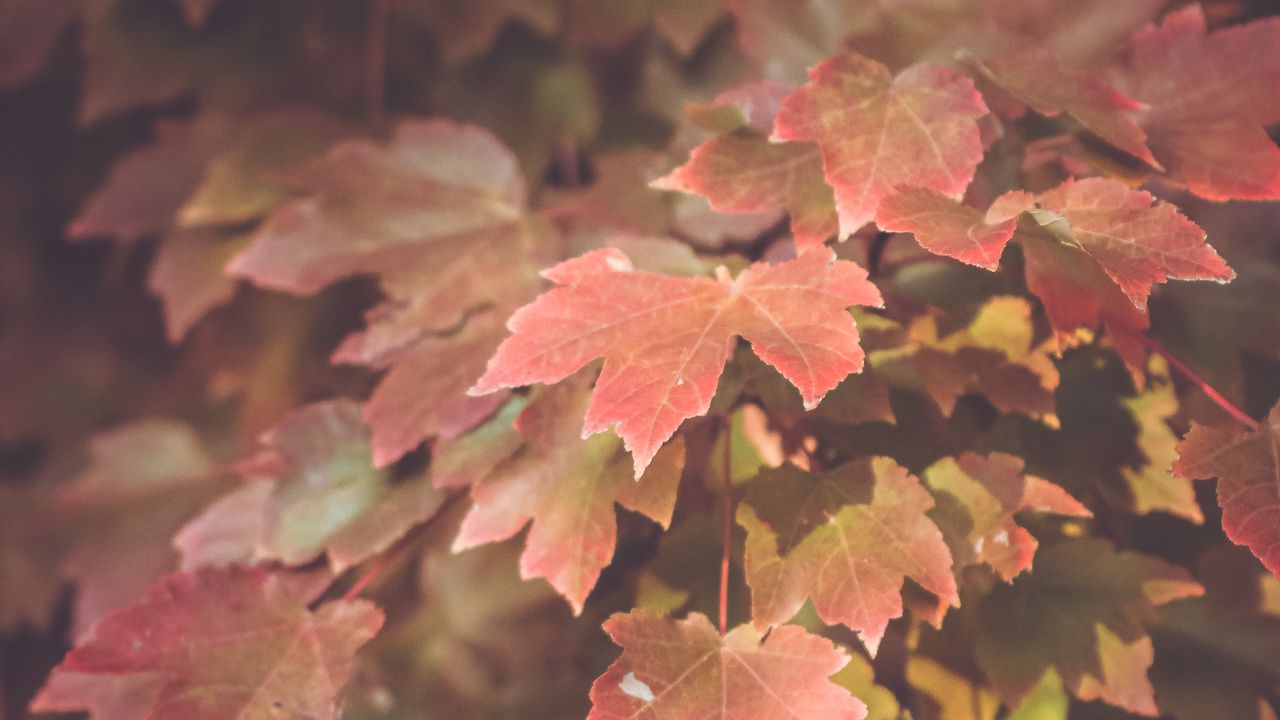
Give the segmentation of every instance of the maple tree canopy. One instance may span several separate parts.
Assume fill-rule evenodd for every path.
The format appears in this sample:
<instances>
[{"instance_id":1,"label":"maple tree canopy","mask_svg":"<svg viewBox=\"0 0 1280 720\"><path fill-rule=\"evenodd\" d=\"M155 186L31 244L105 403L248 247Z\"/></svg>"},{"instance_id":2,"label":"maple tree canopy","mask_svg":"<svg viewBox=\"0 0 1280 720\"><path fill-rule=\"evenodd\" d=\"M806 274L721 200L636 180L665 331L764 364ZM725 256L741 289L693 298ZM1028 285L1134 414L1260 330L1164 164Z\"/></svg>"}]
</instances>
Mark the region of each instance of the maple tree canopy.
<instances>
[{"instance_id":1,"label":"maple tree canopy","mask_svg":"<svg viewBox=\"0 0 1280 720\"><path fill-rule=\"evenodd\" d=\"M1280 714L1280 128L1280 6L1265 0L0 0L0 416L0 718L80 712L93 720L1124 720L1275 720Z\"/></svg>"}]
</instances>

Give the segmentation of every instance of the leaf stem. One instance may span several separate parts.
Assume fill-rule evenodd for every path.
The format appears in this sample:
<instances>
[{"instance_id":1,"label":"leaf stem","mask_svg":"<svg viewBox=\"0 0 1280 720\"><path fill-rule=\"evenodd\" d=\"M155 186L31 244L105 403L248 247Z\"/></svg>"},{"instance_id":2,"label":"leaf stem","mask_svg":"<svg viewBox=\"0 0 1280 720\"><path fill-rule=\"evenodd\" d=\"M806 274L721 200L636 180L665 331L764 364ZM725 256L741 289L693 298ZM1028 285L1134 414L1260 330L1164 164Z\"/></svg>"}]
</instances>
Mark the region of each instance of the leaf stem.
<instances>
[{"instance_id":1,"label":"leaf stem","mask_svg":"<svg viewBox=\"0 0 1280 720\"><path fill-rule=\"evenodd\" d=\"M385 121L385 76L387 60L387 41L390 7L391 0L372 0L370 7L366 64L365 98L367 118L375 128L381 129Z\"/></svg>"},{"instance_id":2,"label":"leaf stem","mask_svg":"<svg viewBox=\"0 0 1280 720\"><path fill-rule=\"evenodd\" d=\"M730 558L730 550L734 509L734 502L731 472L732 464L732 423L727 417L724 425L725 429L723 463L723 479L725 496L724 501L722 532L722 549L719 596L719 627L721 636L727 635L728 626L728 601Z\"/></svg>"},{"instance_id":3,"label":"leaf stem","mask_svg":"<svg viewBox=\"0 0 1280 720\"><path fill-rule=\"evenodd\" d=\"M1228 414L1252 431L1258 427L1259 423L1211 386L1205 379L1166 348L1158 341L1141 332L1116 324L1108 324L1108 329L1121 331L1164 359L1176 370L1195 385Z\"/></svg>"}]
</instances>

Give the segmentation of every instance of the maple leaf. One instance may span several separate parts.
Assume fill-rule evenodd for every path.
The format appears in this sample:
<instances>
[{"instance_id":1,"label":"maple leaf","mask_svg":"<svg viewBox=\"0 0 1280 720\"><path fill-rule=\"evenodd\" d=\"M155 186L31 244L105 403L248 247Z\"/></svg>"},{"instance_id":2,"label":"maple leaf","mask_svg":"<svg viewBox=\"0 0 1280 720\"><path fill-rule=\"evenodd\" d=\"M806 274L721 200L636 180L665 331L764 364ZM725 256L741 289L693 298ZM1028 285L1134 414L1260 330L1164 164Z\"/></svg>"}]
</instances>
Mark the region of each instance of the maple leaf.
<instances>
[{"instance_id":1,"label":"maple leaf","mask_svg":"<svg viewBox=\"0 0 1280 720\"><path fill-rule=\"evenodd\" d=\"M1129 503L1135 513L1146 514L1155 511L1163 511L1183 518L1195 524L1203 524L1204 518L1190 481L1174 474L1171 470L1178 458L1177 445L1178 440L1166 422L1178 412L1179 404L1164 361L1156 355L1149 364L1149 376L1153 381L1146 391L1134 397L1121 399L1120 403L1131 415L1138 431L1135 440L1145 462L1122 467L1121 472L1132 499Z\"/></svg>"},{"instance_id":2,"label":"maple leaf","mask_svg":"<svg viewBox=\"0 0 1280 720\"><path fill-rule=\"evenodd\" d=\"M1008 32L1016 33L1022 47L1035 46L1047 48L1068 68L1092 67L1114 55L1116 46L1123 44L1136 30L1156 17L1165 4L1163 0L1133 0L1120 6L1104 0L1083 0L1071 3L1062 3L1057 0L992 0L982 6L983 15Z\"/></svg>"},{"instance_id":3,"label":"maple leaf","mask_svg":"<svg viewBox=\"0 0 1280 720\"><path fill-rule=\"evenodd\" d=\"M867 714L865 705L828 679L848 662L845 653L826 639L809 635L803 628L788 625L776 628L765 638L749 625L736 627L722 638L704 615L694 613L684 620L671 620L653 611L638 610L625 614L615 614L603 624L606 632L625 651L594 683L591 690L592 709L587 720L621 720L625 718L658 717L725 719L742 717L771 718L862 720Z\"/></svg>"},{"instance_id":4,"label":"maple leaf","mask_svg":"<svg viewBox=\"0 0 1280 720\"><path fill-rule=\"evenodd\" d=\"M154 585L140 603L111 612L96 624L87 638L70 652L56 670L50 694L37 699L34 706L61 709L91 707L102 700L97 693L80 699L85 703L77 706L64 685L67 673L101 677L154 678L158 688L145 717L155 720L274 718L283 715L335 719L335 697L350 675L354 653L382 627L383 613L366 600L340 601L322 605L314 612L287 594L274 576L260 570L230 569L171 574Z\"/></svg>"},{"instance_id":5,"label":"maple leaf","mask_svg":"<svg viewBox=\"0 0 1280 720\"><path fill-rule=\"evenodd\" d=\"M364 416L372 435L374 465L382 468L397 460L429 437L453 438L489 417L504 400L503 394L475 398L465 394L466 388L484 372L486 363L505 335L501 319L496 312L488 311L469 318L461 328L453 332L436 334L422 331L410 313L397 309L389 315L371 315L368 329L348 337L331 358L336 363L355 364L388 369L365 404Z\"/></svg>"},{"instance_id":6,"label":"maple leaf","mask_svg":"<svg viewBox=\"0 0 1280 720\"><path fill-rule=\"evenodd\" d=\"M889 390L883 379L868 366L859 374L848 376L815 407L807 411L787 381L754 355L746 352L736 353L731 365L743 385L742 394L756 399L769 411L770 417L787 424L801 421L805 417L819 418L850 424L878 421L892 424L894 416L890 403Z\"/></svg>"},{"instance_id":7,"label":"maple leaf","mask_svg":"<svg viewBox=\"0 0 1280 720\"><path fill-rule=\"evenodd\" d=\"M1252 430L1196 425L1177 446L1178 457L1173 469L1176 474L1189 479L1218 478L1217 497L1223 512L1222 525L1227 537L1237 544L1247 546L1271 572L1280 577L1280 522L1276 519L1280 510L1280 404L1271 410L1267 419Z\"/></svg>"},{"instance_id":8,"label":"maple leaf","mask_svg":"<svg viewBox=\"0 0 1280 720\"><path fill-rule=\"evenodd\" d=\"M389 370L365 409L373 434L375 461L380 467L394 462L428 436L454 436L486 418L503 399L466 397L464 390L483 371L483 363L499 342L501 329L492 317L468 318L468 313L491 305L499 315L532 298L537 290L537 269L559 255L556 230L538 218L528 217L525 186L514 155L487 131L442 120L410 120L398 124L388 144L353 139L334 146L325 157L291 173L291 179L310 194L286 204L270 217L247 250L232 261L230 271L263 286L303 294L313 293L337 279L361 273L376 273L389 300L369 313L368 328L349 337L334 355L334 361Z\"/></svg>"},{"instance_id":9,"label":"maple leaf","mask_svg":"<svg viewBox=\"0 0 1280 720\"><path fill-rule=\"evenodd\" d=\"M748 532L744 570L752 592L752 614L756 627L762 629L788 621L810 596L823 622L841 623L858 632L871 654L875 653L889 621L903 614L901 587L907 576L946 602L959 603L951 556L941 532L926 515L935 502L916 478L888 458L880 457L850 462L820 477L791 466L765 471L753 481L736 519Z\"/></svg>"},{"instance_id":10,"label":"maple leaf","mask_svg":"<svg viewBox=\"0 0 1280 720\"><path fill-rule=\"evenodd\" d=\"M519 450L475 481L470 492L474 504L464 520L452 547L457 551L510 538L532 522L519 568L523 578L544 577L566 598L578 615L604 567L612 560L616 537L615 502L645 515L665 527L669 526L684 460L684 445L678 441L666 446L640 479L633 478L617 437L606 433L582 439L579 418L585 415L590 399L589 385L582 376L544 391L521 410L514 424L524 443Z\"/></svg>"},{"instance_id":11,"label":"maple leaf","mask_svg":"<svg viewBox=\"0 0 1280 720\"><path fill-rule=\"evenodd\" d=\"M456 522L434 524L423 531L424 551L415 568L411 591L421 600L407 604L362 654L362 671L356 674L345 694L345 717L375 717L387 711L378 691L389 691L394 697L398 711L408 717L474 718L481 717L533 717L551 720L581 720L587 711L586 694L591 678L582 666L581 645L565 634L572 615L563 600L545 583L521 582L517 568L520 549L515 543L495 543L454 555L447 546ZM596 633L600 646L608 646L602 634Z\"/></svg>"},{"instance_id":12,"label":"maple leaf","mask_svg":"<svg viewBox=\"0 0 1280 720\"><path fill-rule=\"evenodd\" d=\"M270 218L247 251L236 258L231 270L261 286L303 294L312 294L336 279L403 265L404 256L385 257L386 251L435 243L464 243L468 234L517 221L525 211L526 191L514 156L487 131L443 120L407 121L398 124L386 145L366 140L349 140L333 146L326 155L291 173L290 181L310 196L286 204Z\"/></svg>"},{"instance_id":13,"label":"maple leaf","mask_svg":"<svg viewBox=\"0 0 1280 720\"><path fill-rule=\"evenodd\" d=\"M1280 151L1263 128L1280 120L1280 105L1274 88L1280 80L1280 20L1266 19L1207 33L1204 12L1197 3L1167 15L1159 26L1150 25L1135 34L1126 61L1112 69L1111 78L1120 89L1149 108L1139 115L1155 157L1172 178L1200 196L1214 200L1243 199L1265 200L1280 198Z\"/></svg>"},{"instance_id":14,"label":"maple leaf","mask_svg":"<svg viewBox=\"0 0 1280 720\"><path fill-rule=\"evenodd\" d=\"M884 231L912 233L922 247L930 252L994 271L998 266L1004 247L1013 236L1018 224L1017 218L1013 217L997 223L986 223L983 213L976 209L956 202L946 195L921 187L906 187L884 197L877 208L875 223Z\"/></svg>"},{"instance_id":15,"label":"maple leaf","mask_svg":"<svg viewBox=\"0 0 1280 720\"><path fill-rule=\"evenodd\" d=\"M68 534L72 544L63 569L77 584L74 629L78 635L107 612L135 600L154 580L175 567L178 558L168 542L173 533L221 489L214 462L194 429L178 421L155 419L131 423L94 436L90 442L90 464L73 481L60 488L54 502L59 515L72 520ZM114 561L122 556L131 559L127 564Z\"/></svg>"},{"instance_id":16,"label":"maple leaf","mask_svg":"<svg viewBox=\"0 0 1280 720\"><path fill-rule=\"evenodd\" d=\"M229 133L209 160L200 181L177 211L177 223L184 227L243 223L264 217L288 198L290 169L324 153L334 142L355 132L351 126L331 115L306 109L285 109L271 111L245 120Z\"/></svg>"},{"instance_id":17,"label":"maple leaf","mask_svg":"<svg viewBox=\"0 0 1280 720\"><path fill-rule=\"evenodd\" d=\"M1276 602L1280 581L1260 566L1247 550L1233 545L1219 545L1198 557L1197 572L1207 591L1203 597L1172 603L1161 610L1160 623L1151 629L1156 659L1149 672L1162 712L1180 718L1214 717L1226 720L1258 720L1266 717L1267 698L1280 675L1280 611Z\"/></svg>"},{"instance_id":18,"label":"maple leaf","mask_svg":"<svg viewBox=\"0 0 1280 720\"><path fill-rule=\"evenodd\" d=\"M369 433L357 403L343 399L312 404L294 412L264 436L265 451L245 470L253 480L213 505L179 532L174 542L184 551L184 566L191 567L207 563L279 561L289 565L303 565L324 554L335 574L384 550L413 526L434 514L444 498L422 475L393 483L389 471L373 467Z\"/></svg>"},{"instance_id":19,"label":"maple leaf","mask_svg":"<svg viewBox=\"0 0 1280 720\"><path fill-rule=\"evenodd\" d=\"M124 241L132 241L168 230L181 206L199 186L209 163L231 131L230 120L220 114L206 113L191 121L169 121L156 124L156 141L127 155L113 166L105 183L96 190L67 228L68 236L76 240L107 236Z\"/></svg>"},{"instance_id":20,"label":"maple leaf","mask_svg":"<svg viewBox=\"0 0 1280 720\"><path fill-rule=\"evenodd\" d=\"M943 318L935 314L927 314L913 320L905 328L883 317L861 319L870 364L890 385L928 395L945 415L951 416L960 395L978 390L998 409L1004 412L1021 412L1052 426L1057 426L1054 392L1059 384L1059 375L1052 358L1053 347L1048 343L1035 344L1030 305L1025 299L1009 296L997 296L984 303L967 327L940 337L939 325Z\"/></svg>"},{"instance_id":21,"label":"maple leaf","mask_svg":"<svg viewBox=\"0 0 1280 720\"><path fill-rule=\"evenodd\" d=\"M757 355L775 367L799 389L807 407L813 407L848 374L860 371L864 361L855 325L845 308L853 304L879 305L882 298L858 265L835 259L834 252L820 247L779 265L754 264L735 279L680 278L637 271L623 252L607 247L546 269L543 275L559 285L516 312L507 323L513 334L502 343L470 393L481 395L502 388L559 381L601 355L606 358L582 430L588 436L614 425L634 458L637 478L684 419L707 412L736 334L750 341Z\"/></svg>"},{"instance_id":22,"label":"maple leaf","mask_svg":"<svg viewBox=\"0 0 1280 720\"><path fill-rule=\"evenodd\" d=\"M825 242L838 228L833 194L824 179L818 146L808 142L770 142L768 136L782 99L790 90L784 85L765 82L733 89L719 95L712 106L694 109L700 113L716 113L717 117L729 115L721 124L719 136L694 147L688 161L650 185L656 188L682 191L705 197L716 211L731 213L759 213L785 209L791 216L791 228L797 247L802 250Z\"/></svg>"},{"instance_id":23,"label":"maple leaf","mask_svg":"<svg viewBox=\"0 0 1280 720\"><path fill-rule=\"evenodd\" d=\"M149 272L147 283L149 290L161 299L164 312L166 333L171 342L178 343L208 311L231 300L236 290L236 280L224 272L229 261L248 244L248 237L244 235L225 236L222 232L201 230L183 231L179 230L168 234L162 239Z\"/></svg>"},{"instance_id":24,"label":"maple leaf","mask_svg":"<svg viewBox=\"0 0 1280 720\"><path fill-rule=\"evenodd\" d=\"M970 453L938 461L924 471L923 478L938 503L929 515L943 532L957 570L976 563L988 563L1006 582L1030 568L1038 544L1034 537L1014 521L1014 514L1025 511L1091 518L1091 513L1063 489L1045 480L1023 474L1024 463L1021 458L998 452L986 456Z\"/></svg>"},{"instance_id":25,"label":"maple leaf","mask_svg":"<svg viewBox=\"0 0 1280 720\"><path fill-rule=\"evenodd\" d=\"M1183 570L1152 557L1130 552L1117 552L1108 542L1096 538L1062 542L1038 551L1034 570L1015 579L1012 585L998 587L979 607L979 634L976 643L977 660L1002 698L1012 705L1028 694L1050 667L1055 668L1072 694L1084 700L1098 699L1137 714L1153 716L1158 713L1146 674L1153 657L1152 645L1141 620L1159 606L1178 599L1202 595L1203 589Z\"/></svg>"},{"instance_id":26,"label":"maple leaf","mask_svg":"<svg viewBox=\"0 0 1280 720\"><path fill-rule=\"evenodd\" d=\"M1144 105L1127 96L1112 86L1102 74L1074 71L1063 68L1052 54L1038 48L978 63L984 74L1003 89L1042 114L1052 116L1064 112L1070 114L1084 127L1116 147L1156 167L1160 167L1146 142L1146 134L1137 121L1138 111L1145 109Z\"/></svg>"},{"instance_id":27,"label":"maple leaf","mask_svg":"<svg viewBox=\"0 0 1280 720\"><path fill-rule=\"evenodd\" d=\"M931 658L922 654L913 654L908 657L905 670L907 681L913 689L931 699L937 705L937 714L924 717L935 717L941 720L995 720L1000 707L1000 699L991 689Z\"/></svg>"},{"instance_id":28,"label":"maple leaf","mask_svg":"<svg viewBox=\"0 0 1280 720\"><path fill-rule=\"evenodd\" d=\"M932 251L992 269L1007 241L1014 236L1023 246L1028 288L1042 300L1054 330L1070 336L1079 326L1095 327L1104 320L1135 329L1147 327L1146 303L1153 285L1170 279L1230 281L1236 275L1205 241L1205 233L1170 204L1154 203L1151 195L1114 180L1092 178L1064 183L1038 196L1016 190L998 198L984 216L932 190L906 189L883 201L884 219L891 227L915 233L923 246Z\"/></svg>"},{"instance_id":29,"label":"maple leaf","mask_svg":"<svg viewBox=\"0 0 1280 720\"><path fill-rule=\"evenodd\" d=\"M846 689L867 706L867 714L865 720L897 720L900 716L900 708L895 694L884 686L876 683L874 670L870 661L861 654L850 652L848 664L831 678L832 682Z\"/></svg>"},{"instance_id":30,"label":"maple leaf","mask_svg":"<svg viewBox=\"0 0 1280 720\"><path fill-rule=\"evenodd\" d=\"M848 236L872 219L881 199L898 186L910 185L926 187L958 200L968 186L984 152L976 120L988 112L971 80L942 67L916 65L894 78L886 67L860 55L847 53L825 61L810 71L810 81L783 101L775 122L774 137L779 140L816 142L821 152L825 176L835 192L841 238Z\"/></svg>"},{"instance_id":31,"label":"maple leaf","mask_svg":"<svg viewBox=\"0 0 1280 720\"><path fill-rule=\"evenodd\" d=\"M36 713L58 713L87 712L92 720L138 720L146 717L160 691L164 680L151 673L120 675L77 673L56 667L31 703L30 710Z\"/></svg>"},{"instance_id":32,"label":"maple leaf","mask_svg":"<svg viewBox=\"0 0 1280 720\"><path fill-rule=\"evenodd\" d=\"M1138 309L1145 311L1151 287L1168 279L1229 281L1236 276L1214 249L1205 243L1205 233L1172 205L1154 202L1150 194L1132 189L1117 181L1095 178L1065 183L1037 197L1037 209L1027 210L1037 224L1069 248L1079 249L1092 258ZM1028 258L1028 285L1043 299L1056 279L1044 266L1052 254L1043 252L1041 243L1023 242Z\"/></svg>"}]
</instances>

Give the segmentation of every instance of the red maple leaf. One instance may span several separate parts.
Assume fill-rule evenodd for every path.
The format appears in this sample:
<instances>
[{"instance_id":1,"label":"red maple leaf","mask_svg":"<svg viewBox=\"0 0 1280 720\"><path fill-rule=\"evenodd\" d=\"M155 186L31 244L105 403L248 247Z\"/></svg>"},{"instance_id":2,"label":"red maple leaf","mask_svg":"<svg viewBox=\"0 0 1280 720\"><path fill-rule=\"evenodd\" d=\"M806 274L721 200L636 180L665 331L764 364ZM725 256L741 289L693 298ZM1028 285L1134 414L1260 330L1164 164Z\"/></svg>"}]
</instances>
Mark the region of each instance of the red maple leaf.
<instances>
[{"instance_id":1,"label":"red maple leaf","mask_svg":"<svg viewBox=\"0 0 1280 720\"><path fill-rule=\"evenodd\" d=\"M675 277L633 270L630 260L620 251L606 247L543 271L557 286L515 313L507 324L513 334L503 342L470 393L481 395L503 388L560 381L598 357L606 358L582 430L587 436L614 426L634 457L637 478L684 419L706 413L737 334L750 341L756 353L795 385L810 408L849 374L862 370L863 356L855 323L845 308L854 305L880 305L881 297L861 266L837 259L831 250L819 247L778 265L756 263L732 280L724 272L716 279Z\"/></svg>"},{"instance_id":2,"label":"red maple leaf","mask_svg":"<svg viewBox=\"0 0 1280 720\"><path fill-rule=\"evenodd\" d=\"M615 502L647 516L665 527L670 523L684 460L683 443L668 444L639 481L631 476L631 468L615 436L602 434L584 440L580 436L580 421L589 403L589 384L579 375L574 380L547 389L523 409L514 422L524 444L496 467L488 467L496 447L473 463L480 472L471 489L473 504L453 544L455 551L507 539L532 523L521 559L521 574L523 578L545 577L569 602L579 614L601 571L612 559L616 542ZM502 415L496 422L511 422Z\"/></svg>"},{"instance_id":3,"label":"red maple leaf","mask_svg":"<svg viewBox=\"0 0 1280 720\"><path fill-rule=\"evenodd\" d=\"M737 520L748 532L744 571L752 592L752 615L758 628L785 623L811 598L820 617L827 623L841 623L858 632L874 656L889 620L903 614L901 590L905 577L910 577L945 602L958 604L957 584L951 570L953 561L941 531L926 514L935 502L919 481L887 457L878 457L848 463L820 477L789 466L764 473L753 482L744 503L739 506Z\"/></svg>"},{"instance_id":4,"label":"red maple leaf","mask_svg":"<svg viewBox=\"0 0 1280 720\"><path fill-rule=\"evenodd\" d=\"M1263 128L1280 120L1280 20L1267 19L1207 33L1204 12L1197 3L1168 15L1159 26L1150 25L1135 34L1126 62L1111 72L1117 87L1149 107L1139 117L1155 157L1172 178L1200 196L1214 200L1243 199L1263 200L1280 198L1280 151Z\"/></svg>"},{"instance_id":5,"label":"red maple leaf","mask_svg":"<svg viewBox=\"0 0 1280 720\"><path fill-rule=\"evenodd\" d=\"M930 251L992 269L1009 238L1016 237L1023 247L1028 288L1042 300L1053 328L1068 335L1081 326L1096 327L1104 320L1131 328L1147 327L1146 303L1152 287L1169 279L1230 281L1236 274L1206 241L1204 231L1169 204L1158 202L1147 192L1135 190L1118 181L1100 178L1069 181L1037 196L1019 190L999 197L985 215L931 190L907 188L884 199L877 220L890 230L913 232L922 246Z\"/></svg>"},{"instance_id":6,"label":"red maple leaf","mask_svg":"<svg viewBox=\"0 0 1280 720\"><path fill-rule=\"evenodd\" d=\"M763 82L733 89L719 95L711 107L693 107L690 114L712 114L718 120L727 115L737 115L719 123L722 134L695 147L689 160L652 184L656 188L678 190L706 197L715 210L730 213L756 213L785 209L790 215L790 225L797 246L802 249L821 244L838 231L833 191L825 182L818 145L808 142L771 142L768 137L780 104L789 89L778 83Z\"/></svg>"},{"instance_id":7,"label":"red maple leaf","mask_svg":"<svg viewBox=\"0 0 1280 720\"><path fill-rule=\"evenodd\" d=\"M866 717L866 705L827 679L847 664L848 656L828 640L808 634L803 628L788 625L774 629L767 638L749 625L738 626L722 638L705 616L696 613L679 622L652 611L639 610L626 614L616 614L603 624L605 630L625 651L591 687L592 710L587 720L618 720L638 718L696 718L707 720L742 718L812 720L861 720Z\"/></svg>"},{"instance_id":8,"label":"red maple leaf","mask_svg":"<svg viewBox=\"0 0 1280 720\"><path fill-rule=\"evenodd\" d=\"M828 182L835 190L841 237L849 235L871 220L881 199L898 186L923 186L958 199L969 185L984 152L976 120L988 111L970 79L944 68L917 64L894 78L882 64L851 52L830 59L810 70L810 82L784 100L775 122L774 139L817 142Z\"/></svg>"},{"instance_id":9,"label":"red maple leaf","mask_svg":"<svg viewBox=\"0 0 1280 720\"><path fill-rule=\"evenodd\" d=\"M1276 405L1265 421L1253 430L1195 425L1178 446L1179 457L1174 466L1174 473L1190 479L1218 478L1217 499L1223 511L1222 528L1233 542L1247 546L1272 573L1280 577L1280 405Z\"/></svg>"},{"instance_id":10,"label":"red maple leaf","mask_svg":"<svg viewBox=\"0 0 1280 720\"><path fill-rule=\"evenodd\" d=\"M230 569L171 574L155 584L140 603L111 612L96 624L86 640L70 652L55 672L112 678L122 677L155 678L159 687L146 717L150 720L230 720L249 717L311 717L330 720L336 716L335 695L349 677L354 653L380 629L383 613L366 600L340 601L323 605L314 612L289 595L273 575L259 570ZM80 705L68 693L67 681L55 682L56 696L34 702L36 708L65 710L99 705L106 687L81 679L77 684L89 694Z\"/></svg>"},{"instance_id":11,"label":"red maple leaf","mask_svg":"<svg viewBox=\"0 0 1280 720\"><path fill-rule=\"evenodd\" d=\"M1038 48L999 58L978 63L984 75L1022 102L1044 115L1069 114L1084 127L1113 145L1156 167L1160 167L1146 143L1146 135L1136 119L1145 106L1116 89L1101 74L1076 71L1062 67L1055 55Z\"/></svg>"}]
</instances>

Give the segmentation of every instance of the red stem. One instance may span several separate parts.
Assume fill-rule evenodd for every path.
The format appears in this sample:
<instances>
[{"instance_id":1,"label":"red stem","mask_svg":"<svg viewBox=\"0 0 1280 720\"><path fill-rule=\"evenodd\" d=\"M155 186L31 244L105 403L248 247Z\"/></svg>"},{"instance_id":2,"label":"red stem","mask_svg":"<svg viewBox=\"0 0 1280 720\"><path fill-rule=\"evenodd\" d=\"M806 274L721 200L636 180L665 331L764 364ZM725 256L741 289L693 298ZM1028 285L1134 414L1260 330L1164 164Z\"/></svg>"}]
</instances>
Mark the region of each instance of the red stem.
<instances>
[{"instance_id":1,"label":"red stem","mask_svg":"<svg viewBox=\"0 0 1280 720\"><path fill-rule=\"evenodd\" d=\"M1216 390L1200 375L1174 355L1159 342L1143 333L1117 324L1107 326L1113 330L1119 330L1133 338L1145 347L1164 358L1171 366L1196 386L1228 414L1251 430L1257 429L1259 423Z\"/></svg>"},{"instance_id":2,"label":"red stem","mask_svg":"<svg viewBox=\"0 0 1280 720\"><path fill-rule=\"evenodd\" d=\"M393 554L391 553L384 553L378 557L374 564L361 576L357 580L342 597L342 601L350 601L354 599L370 584L375 580L388 565Z\"/></svg>"},{"instance_id":3,"label":"red stem","mask_svg":"<svg viewBox=\"0 0 1280 720\"><path fill-rule=\"evenodd\" d=\"M370 122L375 128L382 129L385 119L385 107L384 92L387 55L387 39L390 5L391 0L372 0L370 8L368 48L367 46L365 91L366 111Z\"/></svg>"},{"instance_id":4,"label":"red stem","mask_svg":"<svg viewBox=\"0 0 1280 720\"><path fill-rule=\"evenodd\" d=\"M719 629L722 636L728 633L728 600L731 538L732 532L734 502L731 472L731 456L732 426L731 421L726 421L725 428L723 463L723 476L725 496L724 500L722 550L719 601Z\"/></svg>"}]
</instances>

